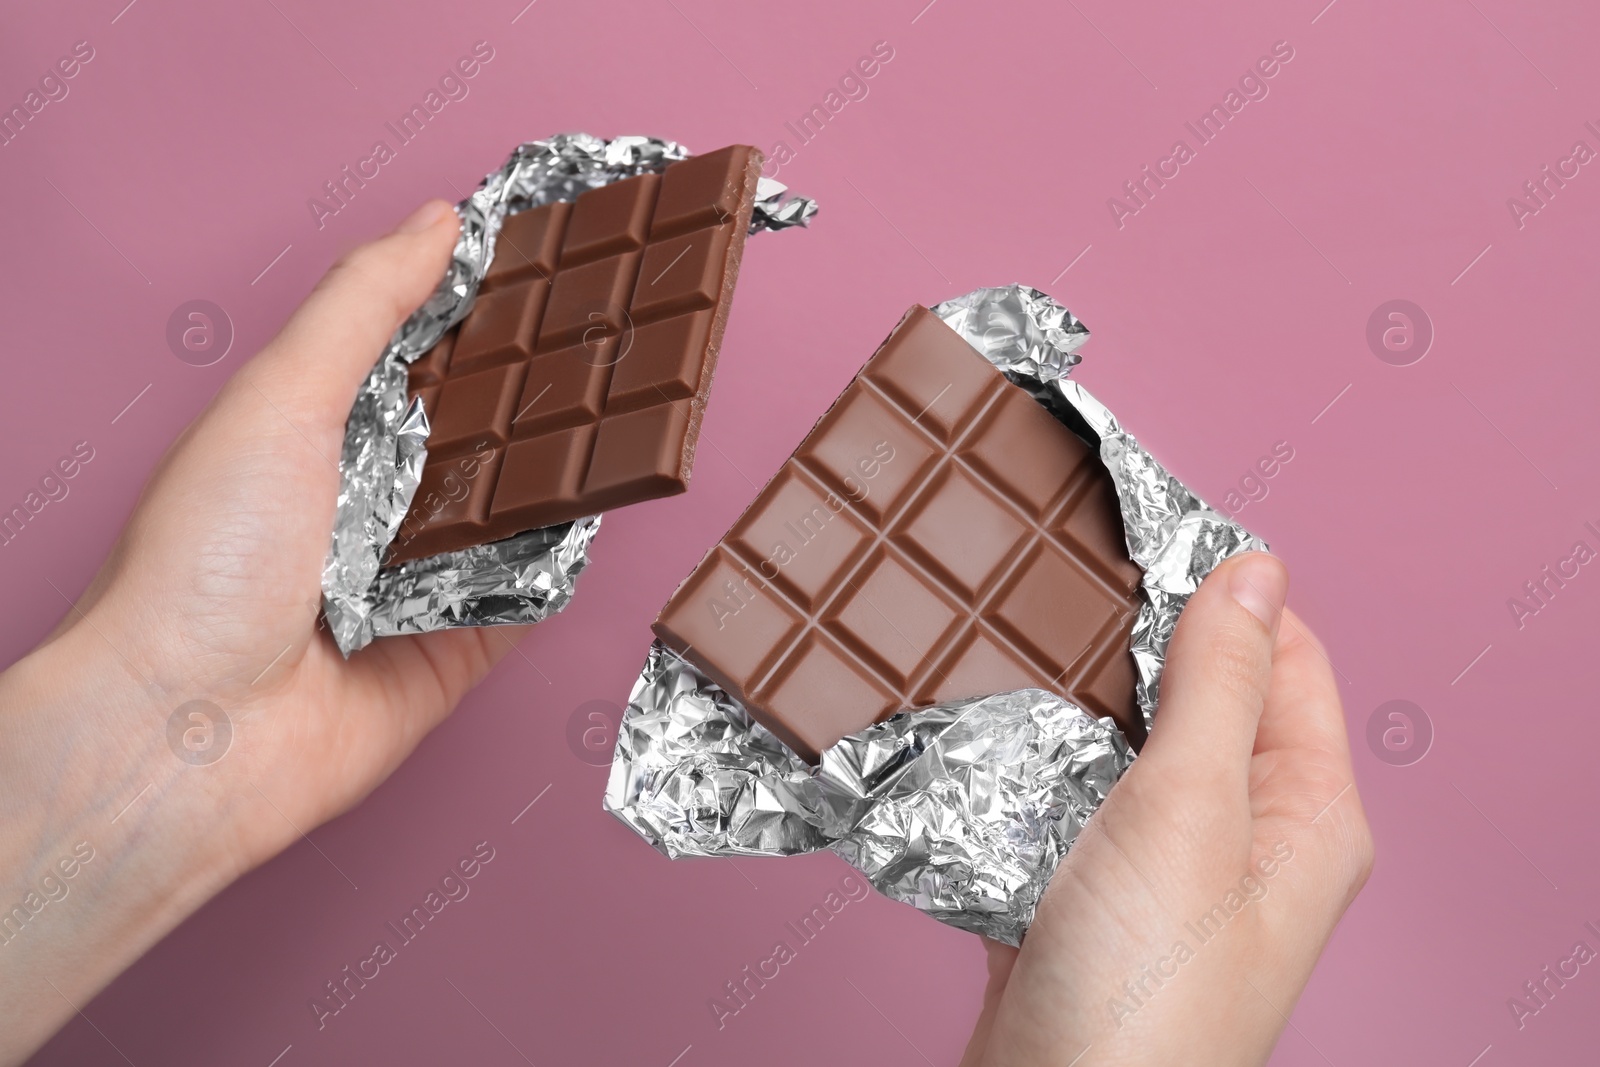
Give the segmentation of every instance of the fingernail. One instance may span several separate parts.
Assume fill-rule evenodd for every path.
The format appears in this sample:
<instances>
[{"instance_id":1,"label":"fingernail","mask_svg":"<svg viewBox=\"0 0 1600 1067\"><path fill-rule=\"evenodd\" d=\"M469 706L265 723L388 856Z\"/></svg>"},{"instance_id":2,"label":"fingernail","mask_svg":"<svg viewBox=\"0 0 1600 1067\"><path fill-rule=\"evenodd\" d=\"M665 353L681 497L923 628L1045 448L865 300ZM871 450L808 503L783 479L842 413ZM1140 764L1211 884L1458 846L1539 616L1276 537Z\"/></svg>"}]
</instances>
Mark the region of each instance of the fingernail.
<instances>
[{"instance_id":1,"label":"fingernail","mask_svg":"<svg viewBox=\"0 0 1600 1067\"><path fill-rule=\"evenodd\" d=\"M408 234L420 232L432 226L447 212L452 209L444 200L434 199L423 204L397 226L395 232L401 234Z\"/></svg>"},{"instance_id":2,"label":"fingernail","mask_svg":"<svg viewBox=\"0 0 1600 1067\"><path fill-rule=\"evenodd\" d=\"M1276 633L1287 593L1288 576L1285 567L1275 558L1263 552L1252 552L1243 556L1230 568L1229 589L1235 600L1268 628L1269 632Z\"/></svg>"}]
</instances>

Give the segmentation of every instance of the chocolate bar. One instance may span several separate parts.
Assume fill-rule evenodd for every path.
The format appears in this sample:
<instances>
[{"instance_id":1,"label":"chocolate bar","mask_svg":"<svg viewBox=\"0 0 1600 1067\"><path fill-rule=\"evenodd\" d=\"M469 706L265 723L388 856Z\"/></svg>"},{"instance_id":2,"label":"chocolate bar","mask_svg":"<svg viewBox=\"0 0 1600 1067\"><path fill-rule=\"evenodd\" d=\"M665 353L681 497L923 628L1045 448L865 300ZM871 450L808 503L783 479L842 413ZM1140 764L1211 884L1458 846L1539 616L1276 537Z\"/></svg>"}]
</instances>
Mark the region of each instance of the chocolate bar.
<instances>
[{"instance_id":1,"label":"chocolate bar","mask_svg":"<svg viewBox=\"0 0 1600 1067\"><path fill-rule=\"evenodd\" d=\"M1141 569L1128 558L1117 494L1096 452L927 309L914 307L722 540L684 581L653 624L658 637L740 701L753 717L809 762L834 742L900 710L1028 687L1052 689L1097 716L1112 716L1135 746L1145 737L1128 638L1140 605Z\"/></svg>"},{"instance_id":2,"label":"chocolate bar","mask_svg":"<svg viewBox=\"0 0 1600 1067\"><path fill-rule=\"evenodd\" d=\"M762 157L754 147L735 146L670 164L664 169L586 191L569 203L553 203L507 217L472 311L435 348L411 365L408 386L429 416L428 454L418 491L388 554L390 564L468 547L685 490L750 220Z\"/></svg>"}]
</instances>

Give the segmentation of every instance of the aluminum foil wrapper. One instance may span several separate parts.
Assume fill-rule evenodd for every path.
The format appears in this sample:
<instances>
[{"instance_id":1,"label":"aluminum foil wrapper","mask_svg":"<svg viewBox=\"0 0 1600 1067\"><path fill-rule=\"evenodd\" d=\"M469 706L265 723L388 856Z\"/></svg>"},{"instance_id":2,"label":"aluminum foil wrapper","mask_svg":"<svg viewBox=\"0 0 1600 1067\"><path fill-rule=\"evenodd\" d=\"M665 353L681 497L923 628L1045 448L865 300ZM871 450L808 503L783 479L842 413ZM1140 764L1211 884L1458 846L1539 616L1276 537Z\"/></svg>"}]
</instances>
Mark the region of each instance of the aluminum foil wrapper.
<instances>
[{"instance_id":1,"label":"aluminum foil wrapper","mask_svg":"<svg viewBox=\"0 0 1600 1067\"><path fill-rule=\"evenodd\" d=\"M956 927L1019 945L1050 877L1087 821L1135 757L1111 718L1096 719L1056 694L1030 688L901 713L837 743L813 769L750 717L741 704L659 641L652 646L624 713L604 801L605 808L668 856L787 856L830 848L860 870L878 890ZM1106 408L1068 375L1089 332L1071 312L1037 289L1014 285L974 291L931 309L986 358L1098 450L1118 492L1130 558L1144 568L1143 603L1129 642L1139 671L1138 698L1148 726L1154 722L1167 647L1183 606L1203 578L1226 557L1267 545L1192 494L1129 435Z\"/></svg>"},{"instance_id":2,"label":"aluminum foil wrapper","mask_svg":"<svg viewBox=\"0 0 1600 1067\"><path fill-rule=\"evenodd\" d=\"M1134 757L1111 719L1095 719L1057 695L1036 688L971 699L895 716L829 748L815 771L746 713L738 702L660 642L653 644L624 716L605 806L668 856L773 856L832 849L863 872L879 890L955 926L1017 944L1059 860Z\"/></svg>"},{"instance_id":3,"label":"aluminum foil wrapper","mask_svg":"<svg viewBox=\"0 0 1600 1067\"><path fill-rule=\"evenodd\" d=\"M590 189L662 168L691 154L682 144L634 135L608 140L576 132L523 144L456 209L462 229L446 274L432 295L396 332L358 392L349 417L339 465L341 481L332 540L322 574L323 611L337 645L346 656L380 636L466 626L537 622L565 608L601 518L597 516L522 534L488 545L406 563L390 570L381 568L382 557L411 507L426 456L427 419L419 404L406 404L407 368L470 311L495 249L496 238L506 215L574 197ZM750 232L806 225L816 211L815 201L790 195L781 182L760 178Z\"/></svg>"}]
</instances>

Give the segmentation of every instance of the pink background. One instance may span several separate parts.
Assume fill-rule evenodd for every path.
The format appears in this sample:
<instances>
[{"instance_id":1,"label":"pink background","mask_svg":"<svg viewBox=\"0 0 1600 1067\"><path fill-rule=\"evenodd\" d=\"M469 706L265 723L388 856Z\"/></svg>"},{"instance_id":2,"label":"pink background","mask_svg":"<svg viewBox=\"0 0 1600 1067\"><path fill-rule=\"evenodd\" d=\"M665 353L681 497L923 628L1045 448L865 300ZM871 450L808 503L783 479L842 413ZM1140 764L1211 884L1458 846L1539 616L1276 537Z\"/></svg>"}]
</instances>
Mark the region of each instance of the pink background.
<instances>
[{"instance_id":1,"label":"pink background","mask_svg":"<svg viewBox=\"0 0 1600 1067\"><path fill-rule=\"evenodd\" d=\"M824 205L813 231L758 237L748 253L692 493L609 516L572 609L537 631L367 803L237 885L177 931L85 1010L48 1048L38 1064L120 1063L106 1038L137 1064L535 1063L539 1064L955 1063L976 1011L984 974L978 941L883 899L854 904L720 1032L706 1003L846 873L837 859L668 863L599 810L605 774L568 748L568 721L585 702L624 700L654 612L910 304L1019 279L1050 290L1096 331L1079 374L1190 485L1217 502L1280 440L1295 454L1239 516L1291 562L1294 604L1325 638L1341 674L1359 781L1378 844L1377 872L1330 945L1273 1063L1545 1064L1590 1058L1600 978L1587 969L1519 1032L1505 1002L1600 920L1600 873L1586 819L1596 800L1592 669L1600 579L1586 568L1519 630L1506 602L1600 520L1592 295L1600 231L1600 177L1586 168L1520 229L1505 202L1600 120L1594 15L1575 0L1532 7L1505 0L1335 0L981 5L961 0L751 6L726 0L571 0L360 3L74 0L9 7L0 39L0 102L8 106L81 38L97 56L0 156L0 245L11 380L0 396L0 502L13 503L78 439L96 448L95 461L0 557L0 652L15 658L44 634L90 577L161 451L342 250L385 229L425 196L460 197L517 142L563 130L669 134L698 149L739 141L798 149L778 176ZM497 852L462 900L320 1032L306 1002L480 839ZM480 39L496 52L472 86L320 231L305 204ZM1119 229L1106 202L1177 139L1279 40L1295 55L1220 135ZM170 311L195 297L220 303L238 329L231 355L207 369L176 360L163 339ZM1410 767L1382 763L1364 740L1369 715L1392 698L1418 703L1437 731L1431 753ZM1426 359L1397 368L1368 350L1367 317L1395 297L1421 305L1437 333ZM785 130L880 40L895 56L809 145Z\"/></svg>"}]
</instances>

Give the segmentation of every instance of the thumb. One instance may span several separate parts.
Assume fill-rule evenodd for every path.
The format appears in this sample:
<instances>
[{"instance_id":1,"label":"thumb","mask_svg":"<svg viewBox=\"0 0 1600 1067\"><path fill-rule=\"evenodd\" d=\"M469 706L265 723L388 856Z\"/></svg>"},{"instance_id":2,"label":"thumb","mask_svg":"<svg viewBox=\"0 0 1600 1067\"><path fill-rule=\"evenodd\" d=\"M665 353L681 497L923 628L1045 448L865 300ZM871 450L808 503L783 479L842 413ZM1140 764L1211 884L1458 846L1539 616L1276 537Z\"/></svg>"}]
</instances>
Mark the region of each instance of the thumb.
<instances>
[{"instance_id":1,"label":"thumb","mask_svg":"<svg viewBox=\"0 0 1600 1067\"><path fill-rule=\"evenodd\" d=\"M302 553L283 569L315 585L333 516L343 433L357 389L397 327L429 296L443 276L460 226L449 204L435 199L424 204L390 234L354 249L333 266L275 339L239 369L171 447L149 480L120 546L78 603L81 612L98 601L126 560L139 557L158 590L166 591L174 575L194 572L197 538L226 536L230 544L237 543L243 527L239 519L268 512L262 501L312 502L279 510L285 523L261 535L263 543L298 546ZM210 549L214 566L227 553ZM317 458L307 462L307 445Z\"/></svg>"},{"instance_id":2,"label":"thumb","mask_svg":"<svg viewBox=\"0 0 1600 1067\"><path fill-rule=\"evenodd\" d=\"M1184 609L1169 647L1156 721L1139 761L1164 764L1175 780L1197 780L1246 797L1250 759L1269 688L1274 643L1287 594L1288 573L1280 561L1264 552L1249 552L1223 562L1203 582Z\"/></svg>"},{"instance_id":3,"label":"thumb","mask_svg":"<svg viewBox=\"0 0 1600 1067\"><path fill-rule=\"evenodd\" d=\"M357 389L396 330L432 293L445 273L460 225L450 205L439 199L423 204L390 234L355 248L334 264L282 330L251 364L252 383L278 407L312 433L334 433L334 454Z\"/></svg>"}]
</instances>

